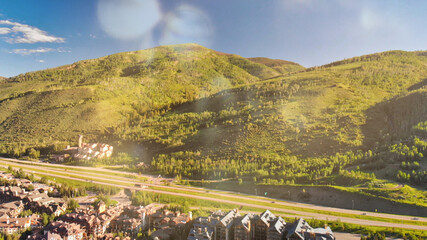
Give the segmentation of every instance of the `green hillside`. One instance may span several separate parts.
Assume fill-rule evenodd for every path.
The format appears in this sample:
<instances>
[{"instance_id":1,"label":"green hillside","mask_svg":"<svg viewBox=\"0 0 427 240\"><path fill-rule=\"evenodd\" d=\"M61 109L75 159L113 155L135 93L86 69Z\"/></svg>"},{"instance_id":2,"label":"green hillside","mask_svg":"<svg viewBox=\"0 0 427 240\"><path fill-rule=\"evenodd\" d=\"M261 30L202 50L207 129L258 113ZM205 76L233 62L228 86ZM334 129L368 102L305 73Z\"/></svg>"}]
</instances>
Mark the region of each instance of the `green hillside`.
<instances>
[{"instance_id":1,"label":"green hillside","mask_svg":"<svg viewBox=\"0 0 427 240\"><path fill-rule=\"evenodd\" d=\"M382 178L422 187L427 181L427 161L424 156L427 152L427 59L426 52L391 51L362 56L308 69L291 62L262 58L246 59L236 55L221 53L193 44L158 47L142 51L122 53L47 70L23 74L0 83L0 131L1 151L5 154L20 156L26 147L42 148L57 144L75 144L78 135L83 134L91 141L107 141L133 154L137 145L140 160L152 165L150 170L171 176L177 175L197 179L239 178L265 184L332 184L362 187L385 183ZM377 195L385 194L387 198L397 198L407 194L408 201L427 206L427 200L420 200L413 196L426 195L426 191L415 194L405 188L406 193L394 193L400 189L389 192L366 192Z\"/></svg>"},{"instance_id":2,"label":"green hillside","mask_svg":"<svg viewBox=\"0 0 427 240\"><path fill-rule=\"evenodd\" d=\"M304 70L304 67L296 63L284 60L278 59L272 59L261 57L258 57L254 58L247 58L255 63L259 63L267 66L272 68L281 73L284 74L291 72L294 72Z\"/></svg>"},{"instance_id":3,"label":"green hillside","mask_svg":"<svg viewBox=\"0 0 427 240\"><path fill-rule=\"evenodd\" d=\"M121 53L97 59L81 61L73 64L52 69L24 74L10 78L0 84L0 141L5 145L16 143L29 146L49 145L56 141L70 141L80 132L90 137L106 132L136 115L150 116L166 110L175 105L207 96L230 87L252 83L280 75L277 71L264 65L255 63L236 55L222 54L195 44L180 45L159 47L142 51Z\"/></svg>"},{"instance_id":4,"label":"green hillside","mask_svg":"<svg viewBox=\"0 0 427 240\"><path fill-rule=\"evenodd\" d=\"M138 125L127 129L127 135L138 136L140 141L156 142L162 145L160 152L172 152L160 156L157 165L160 170L190 176L206 177L209 172L211 177L226 176L244 175L258 172L260 177L274 176L278 179L288 178L295 180L295 176L313 178L329 175L345 166L356 162L363 154L355 154L358 150L367 151L409 136L409 129L419 121L426 120L425 109L422 97L426 95L423 89L408 90L419 84L427 75L426 58L415 53L399 52L387 52L348 60L344 63L312 69L290 76L228 90L202 100L180 106L167 113L145 122L143 126ZM399 108L412 113L403 115L396 114L389 119L385 119L382 103L397 112ZM419 102L408 102L403 107L396 105L394 101L401 102L416 95ZM398 124L401 131L387 128L388 124ZM196 171L192 171L189 162L194 163ZM348 157L344 154L349 151L353 151ZM345 156L336 158L337 153ZM181 161L171 163L172 159ZM382 120L371 120L378 117ZM202 171L200 165L206 168ZM199 161L192 161L195 157Z\"/></svg>"}]
</instances>

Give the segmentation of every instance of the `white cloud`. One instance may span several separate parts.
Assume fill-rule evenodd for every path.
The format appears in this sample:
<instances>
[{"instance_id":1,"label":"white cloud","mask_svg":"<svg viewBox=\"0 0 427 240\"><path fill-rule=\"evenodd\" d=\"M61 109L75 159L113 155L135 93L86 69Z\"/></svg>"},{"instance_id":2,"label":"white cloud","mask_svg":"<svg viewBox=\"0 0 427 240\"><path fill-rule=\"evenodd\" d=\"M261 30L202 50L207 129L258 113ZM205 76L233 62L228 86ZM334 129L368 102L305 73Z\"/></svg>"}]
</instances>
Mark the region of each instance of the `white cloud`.
<instances>
[{"instance_id":1,"label":"white cloud","mask_svg":"<svg viewBox=\"0 0 427 240\"><path fill-rule=\"evenodd\" d=\"M8 53L12 53L22 55L27 55L43 53L53 52L66 53L71 52L70 50L63 48L59 48L55 49L51 48L47 48L39 47L41 48L31 49L15 49Z\"/></svg>"},{"instance_id":2,"label":"white cloud","mask_svg":"<svg viewBox=\"0 0 427 240\"><path fill-rule=\"evenodd\" d=\"M6 38L6 41L10 43L26 43L49 42L58 42L60 43L65 41L65 39L60 37L51 36L46 32L39 29L35 27L15 22L12 22L8 20L0 20L0 25L9 25L13 28L0 28L1 29L8 29L10 30L3 30L5 33L2 34L14 33L9 36L11 37Z\"/></svg>"},{"instance_id":3,"label":"white cloud","mask_svg":"<svg viewBox=\"0 0 427 240\"><path fill-rule=\"evenodd\" d=\"M69 53L72 51L67 48L63 48L61 47L54 50L57 52L62 53Z\"/></svg>"},{"instance_id":4,"label":"white cloud","mask_svg":"<svg viewBox=\"0 0 427 240\"><path fill-rule=\"evenodd\" d=\"M7 34L11 32L11 29L9 28L0 28L0 34Z\"/></svg>"},{"instance_id":5,"label":"white cloud","mask_svg":"<svg viewBox=\"0 0 427 240\"><path fill-rule=\"evenodd\" d=\"M41 59L36 61L40 62L38 63L44 63L46 61Z\"/></svg>"},{"instance_id":6,"label":"white cloud","mask_svg":"<svg viewBox=\"0 0 427 240\"><path fill-rule=\"evenodd\" d=\"M55 49L51 48L38 48L36 49L15 49L10 53L13 53L23 55L29 55L37 53L45 53L55 51Z\"/></svg>"}]
</instances>

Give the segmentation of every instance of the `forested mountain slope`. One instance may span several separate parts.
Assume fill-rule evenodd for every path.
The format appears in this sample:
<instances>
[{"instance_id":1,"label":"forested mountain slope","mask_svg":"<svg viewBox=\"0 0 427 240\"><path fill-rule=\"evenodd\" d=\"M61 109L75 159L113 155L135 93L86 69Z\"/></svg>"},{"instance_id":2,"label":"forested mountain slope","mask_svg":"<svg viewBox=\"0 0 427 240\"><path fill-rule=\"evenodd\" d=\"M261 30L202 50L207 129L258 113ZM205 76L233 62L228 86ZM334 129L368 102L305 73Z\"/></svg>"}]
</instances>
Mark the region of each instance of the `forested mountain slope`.
<instances>
[{"instance_id":1,"label":"forested mountain slope","mask_svg":"<svg viewBox=\"0 0 427 240\"><path fill-rule=\"evenodd\" d=\"M157 151L163 154L155 160L155 165L159 170L173 174L203 177L227 177L246 174L261 177L273 176L278 179L313 178L327 176L349 164L353 164L366 158L365 151L372 150L410 136L413 125L426 119L425 90L421 86L427 75L427 58L420 53L393 51L359 57L312 69L289 76L224 91L211 97L180 106L167 113L147 121L143 125L127 128L125 136L140 136L139 141L156 142L164 146Z\"/></svg>"},{"instance_id":2,"label":"forested mountain slope","mask_svg":"<svg viewBox=\"0 0 427 240\"><path fill-rule=\"evenodd\" d=\"M178 104L210 95L237 85L244 85L280 75L281 73L267 66L253 62L236 55L220 53L195 44L184 44L180 45L166 46L141 51L120 53L96 59L82 61L69 65L51 69L23 74L0 82L0 140L3 146L17 143L28 146L48 145L58 141L67 142L72 140L79 132L95 138L102 133L108 133L115 127L136 115L151 116Z\"/></svg>"},{"instance_id":3,"label":"forested mountain slope","mask_svg":"<svg viewBox=\"0 0 427 240\"><path fill-rule=\"evenodd\" d=\"M426 150L427 108L426 101L427 57L425 52L392 51L357 57L309 69L284 61L261 58L247 59L234 55L217 52L194 44L185 44L117 54L98 59L82 61L68 66L25 74L8 79L0 84L0 137L3 153L13 153L12 149L19 147L44 147L56 143L75 143L78 134L84 133L89 139L134 144L142 147L147 154L141 155L141 160L152 164L152 170L173 176L178 175L200 179L232 177L246 177L286 182L311 182L334 181L328 178L356 165L368 171L379 170L378 166L387 166L377 173L393 179L401 168L402 161L420 162L417 172L426 169L424 155Z\"/></svg>"}]
</instances>

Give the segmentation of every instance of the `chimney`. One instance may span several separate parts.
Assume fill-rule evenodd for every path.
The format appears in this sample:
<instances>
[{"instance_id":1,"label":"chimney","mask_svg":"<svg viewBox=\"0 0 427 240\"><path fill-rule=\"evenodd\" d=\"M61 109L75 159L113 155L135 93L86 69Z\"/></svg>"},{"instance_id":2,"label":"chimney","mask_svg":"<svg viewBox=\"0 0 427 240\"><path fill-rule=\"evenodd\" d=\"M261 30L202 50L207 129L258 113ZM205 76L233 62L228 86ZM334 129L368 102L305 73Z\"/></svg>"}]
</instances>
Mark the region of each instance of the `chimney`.
<instances>
[{"instance_id":1,"label":"chimney","mask_svg":"<svg viewBox=\"0 0 427 240\"><path fill-rule=\"evenodd\" d=\"M80 149L82 147L83 139L83 135L79 135L79 139L78 146Z\"/></svg>"}]
</instances>

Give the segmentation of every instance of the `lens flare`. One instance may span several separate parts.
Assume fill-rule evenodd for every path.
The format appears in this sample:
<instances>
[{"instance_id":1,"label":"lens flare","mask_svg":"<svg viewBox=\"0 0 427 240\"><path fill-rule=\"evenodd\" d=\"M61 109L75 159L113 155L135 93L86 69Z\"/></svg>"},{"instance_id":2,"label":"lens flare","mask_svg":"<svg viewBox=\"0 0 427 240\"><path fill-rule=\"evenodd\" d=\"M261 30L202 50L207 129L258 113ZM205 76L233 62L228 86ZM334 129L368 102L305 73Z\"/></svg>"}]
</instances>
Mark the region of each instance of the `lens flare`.
<instances>
[{"instance_id":1,"label":"lens flare","mask_svg":"<svg viewBox=\"0 0 427 240\"><path fill-rule=\"evenodd\" d=\"M97 11L98 19L103 30L112 37L119 39L128 40L134 39L140 37L149 32L154 28L161 19L162 15L159 4L157 0L99 0Z\"/></svg>"},{"instance_id":2,"label":"lens flare","mask_svg":"<svg viewBox=\"0 0 427 240\"><path fill-rule=\"evenodd\" d=\"M160 41L161 45L184 43L197 43L205 46L209 45L213 30L210 20L202 11L194 7L187 5L181 5L164 19L165 25Z\"/></svg>"}]
</instances>

